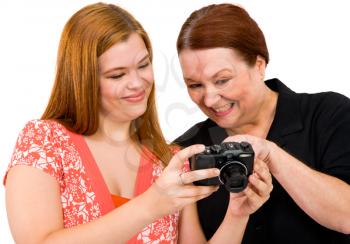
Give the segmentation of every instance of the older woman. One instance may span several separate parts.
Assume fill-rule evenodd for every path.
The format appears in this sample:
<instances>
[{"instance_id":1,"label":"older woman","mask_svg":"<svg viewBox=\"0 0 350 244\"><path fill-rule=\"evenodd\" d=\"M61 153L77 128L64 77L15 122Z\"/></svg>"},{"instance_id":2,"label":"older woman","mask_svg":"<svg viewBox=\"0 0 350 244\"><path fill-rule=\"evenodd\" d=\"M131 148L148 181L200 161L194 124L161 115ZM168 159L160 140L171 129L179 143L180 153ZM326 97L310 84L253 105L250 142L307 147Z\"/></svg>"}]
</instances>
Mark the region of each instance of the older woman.
<instances>
[{"instance_id":1,"label":"older woman","mask_svg":"<svg viewBox=\"0 0 350 244\"><path fill-rule=\"evenodd\" d=\"M256 153L256 160L263 160L272 174L274 189L269 200L256 212L249 215L249 219L243 239L243 243L350 243L349 239L345 234L350 234L350 139L350 100L345 96L331 92L327 92L315 94L295 93L278 79L264 80L266 66L269 61L269 55L264 36L257 24L243 8L230 4L208 5L192 13L183 25L177 40L178 54L189 96L209 118L195 125L175 141L183 147L202 142L206 145L217 144L223 141L246 141L251 143ZM197 203L200 221L207 238L211 237L222 221L229 201L229 194L222 186L217 192ZM234 202L230 199L230 205L239 206L240 202Z\"/></svg>"}]
</instances>

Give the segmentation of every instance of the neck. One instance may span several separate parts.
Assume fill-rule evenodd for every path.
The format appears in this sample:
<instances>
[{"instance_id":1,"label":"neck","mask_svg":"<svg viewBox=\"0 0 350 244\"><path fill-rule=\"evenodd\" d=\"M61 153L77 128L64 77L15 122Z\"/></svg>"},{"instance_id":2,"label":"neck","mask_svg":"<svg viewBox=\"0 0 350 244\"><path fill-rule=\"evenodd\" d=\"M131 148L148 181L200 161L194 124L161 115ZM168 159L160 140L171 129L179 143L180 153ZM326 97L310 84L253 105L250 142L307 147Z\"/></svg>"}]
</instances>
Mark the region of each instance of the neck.
<instances>
[{"instance_id":1,"label":"neck","mask_svg":"<svg viewBox=\"0 0 350 244\"><path fill-rule=\"evenodd\" d=\"M247 123L242 126L235 128L227 129L227 133L230 135L247 134L262 138L266 138L270 129L275 116L276 109L278 96L279 94L267 88L266 94L261 106L258 111L254 119Z\"/></svg>"},{"instance_id":2,"label":"neck","mask_svg":"<svg viewBox=\"0 0 350 244\"><path fill-rule=\"evenodd\" d=\"M100 113L99 120L99 127L97 131L92 137L97 140L105 141L113 144L118 145L128 144L132 142L130 132L131 121L119 122L121 121L116 121L101 114Z\"/></svg>"}]
</instances>

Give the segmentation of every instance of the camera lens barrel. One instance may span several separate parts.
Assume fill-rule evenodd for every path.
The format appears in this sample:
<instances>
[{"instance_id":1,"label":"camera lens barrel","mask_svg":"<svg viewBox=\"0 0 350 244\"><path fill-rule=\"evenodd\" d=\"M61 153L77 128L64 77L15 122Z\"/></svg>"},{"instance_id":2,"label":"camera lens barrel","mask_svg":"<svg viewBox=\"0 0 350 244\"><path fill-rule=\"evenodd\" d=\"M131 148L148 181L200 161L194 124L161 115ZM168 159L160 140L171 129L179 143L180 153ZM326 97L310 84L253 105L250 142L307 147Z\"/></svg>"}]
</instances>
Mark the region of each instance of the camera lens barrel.
<instances>
[{"instance_id":1,"label":"camera lens barrel","mask_svg":"<svg viewBox=\"0 0 350 244\"><path fill-rule=\"evenodd\" d=\"M248 170L246 166L242 163L238 161L228 161L220 170L219 181L224 185L226 189L230 192L236 193L242 191L247 186L248 182L248 177L247 179L248 171Z\"/></svg>"}]
</instances>

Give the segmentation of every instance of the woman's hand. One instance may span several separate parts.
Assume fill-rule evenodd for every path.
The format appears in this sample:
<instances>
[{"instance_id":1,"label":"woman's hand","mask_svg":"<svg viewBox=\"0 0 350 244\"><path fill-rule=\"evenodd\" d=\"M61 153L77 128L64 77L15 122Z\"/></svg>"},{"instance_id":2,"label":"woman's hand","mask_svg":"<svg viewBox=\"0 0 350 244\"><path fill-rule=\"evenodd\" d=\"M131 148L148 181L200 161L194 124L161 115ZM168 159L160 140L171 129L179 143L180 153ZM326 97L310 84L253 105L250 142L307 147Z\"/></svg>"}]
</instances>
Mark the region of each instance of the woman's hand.
<instances>
[{"instance_id":1,"label":"woman's hand","mask_svg":"<svg viewBox=\"0 0 350 244\"><path fill-rule=\"evenodd\" d=\"M248 179L249 182L247 187L242 192L238 193L231 193L230 196L229 210L233 215L238 216L248 216L253 213L263 205L269 198L271 192L273 188L272 181L272 177L270 173L269 164L270 164L272 149L271 151L272 146L269 141L263 139L248 135L239 135L235 136L231 136L225 139L224 142L228 142L232 141L239 142L245 141L251 144L255 153L253 172Z\"/></svg>"},{"instance_id":2,"label":"woman's hand","mask_svg":"<svg viewBox=\"0 0 350 244\"><path fill-rule=\"evenodd\" d=\"M215 168L185 172L184 169L184 163L193 155L201 152L205 149L204 145L193 145L176 153L170 161L168 165L150 189L153 193L154 200L156 200L159 216L163 216L174 212L181 209L185 206L207 197L219 188L216 186L196 186L192 184L192 182L208 178L219 176L219 170Z\"/></svg>"},{"instance_id":3,"label":"woman's hand","mask_svg":"<svg viewBox=\"0 0 350 244\"><path fill-rule=\"evenodd\" d=\"M267 166L263 161L257 158L254 163L254 167L253 172L248 179L249 182L247 186L242 192L238 193L230 193L230 200L228 210L232 215L240 217L244 216L248 216L253 213L263 205L269 198L271 192L273 188L271 175Z\"/></svg>"},{"instance_id":4,"label":"woman's hand","mask_svg":"<svg viewBox=\"0 0 350 244\"><path fill-rule=\"evenodd\" d=\"M272 162L273 158L276 159L276 155L278 154L276 144L270 141L264 139L249 135L236 135L234 136L230 136L226 138L223 142L232 142L230 141L238 142L242 142L244 141L249 143L252 145L255 155L255 160L258 159L262 160L268 167L271 173L274 174L275 171L277 171L274 166Z\"/></svg>"}]
</instances>

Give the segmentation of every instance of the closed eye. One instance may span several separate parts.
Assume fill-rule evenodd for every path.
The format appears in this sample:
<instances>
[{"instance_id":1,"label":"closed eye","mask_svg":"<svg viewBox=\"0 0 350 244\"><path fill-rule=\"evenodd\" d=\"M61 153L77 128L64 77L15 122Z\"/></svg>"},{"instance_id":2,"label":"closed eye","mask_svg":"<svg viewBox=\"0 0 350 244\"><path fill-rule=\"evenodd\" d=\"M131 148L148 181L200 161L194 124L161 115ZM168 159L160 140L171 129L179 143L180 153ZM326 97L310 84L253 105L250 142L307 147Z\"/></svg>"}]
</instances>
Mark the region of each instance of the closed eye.
<instances>
[{"instance_id":1,"label":"closed eye","mask_svg":"<svg viewBox=\"0 0 350 244\"><path fill-rule=\"evenodd\" d=\"M198 88L202 86L202 84L190 84L186 86L190 89L194 89Z\"/></svg>"},{"instance_id":2,"label":"closed eye","mask_svg":"<svg viewBox=\"0 0 350 244\"><path fill-rule=\"evenodd\" d=\"M122 74L118 74L109 76L110 79L118 79L122 78L125 74L126 73L120 73Z\"/></svg>"},{"instance_id":3,"label":"closed eye","mask_svg":"<svg viewBox=\"0 0 350 244\"><path fill-rule=\"evenodd\" d=\"M148 63L143 64L138 67L140 69L147 68L145 67L149 66L150 62L146 62Z\"/></svg>"}]
</instances>

